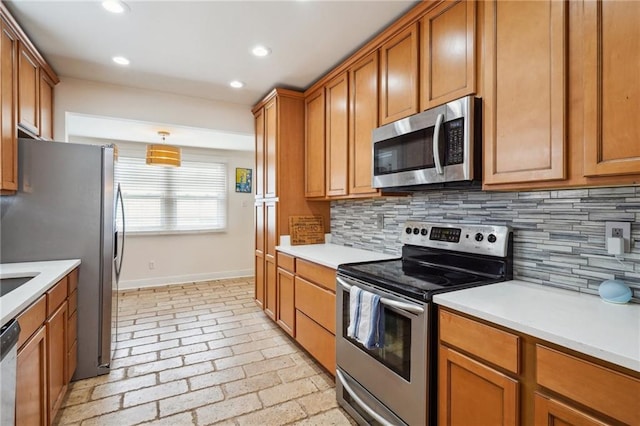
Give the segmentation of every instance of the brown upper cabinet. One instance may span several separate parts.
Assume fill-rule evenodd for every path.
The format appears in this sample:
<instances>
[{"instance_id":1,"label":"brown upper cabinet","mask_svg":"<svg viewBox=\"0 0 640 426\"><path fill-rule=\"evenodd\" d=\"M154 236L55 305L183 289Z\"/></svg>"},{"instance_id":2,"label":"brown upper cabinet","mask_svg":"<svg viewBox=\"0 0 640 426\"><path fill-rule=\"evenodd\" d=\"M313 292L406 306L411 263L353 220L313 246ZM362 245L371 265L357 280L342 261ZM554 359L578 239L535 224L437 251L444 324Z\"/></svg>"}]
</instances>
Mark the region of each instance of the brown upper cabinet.
<instances>
[{"instance_id":1,"label":"brown upper cabinet","mask_svg":"<svg viewBox=\"0 0 640 426\"><path fill-rule=\"evenodd\" d=\"M308 94L306 98L305 190L306 198L347 198L380 195L379 191L371 188L372 170L372 148L371 135L378 122L378 80L379 73L378 52L374 51L334 77L323 86Z\"/></svg>"},{"instance_id":2,"label":"brown upper cabinet","mask_svg":"<svg viewBox=\"0 0 640 426\"><path fill-rule=\"evenodd\" d=\"M40 133L39 134L41 139L49 140L53 140L53 95L55 83L51 79L46 73L40 73L39 96L39 118L40 122L39 129Z\"/></svg>"},{"instance_id":3,"label":"brown upper cabinet","mask_svg":"<svg viewBox=\"0 0 640 426\"><path fill-rule=\"evenodd\" d=\"M425 110L476 92L476 57L475 53L476 23L476 1L457 0L444 2L440 4L426 14L420 21L420 46L421 62L420 67L421 109Z\"/></svg>"},{"instance_id":4,"label":"brown upper cabinet","mask_svg":"<svg viewBox=\"0 0 640 426\"><path fill-rule=\"evenodd\" d=\"M305 197L310 198L325 197L325 118L325 94L323 86L305 98L305 116L306 120L305 135Z\"/></svg>"},{"instance_id":5,"label":"brown upper cabinet","mask_svg":"<svg viewBox=\"0 0 640 426\"><path fill-rule=\"evenodd\" d=\"M372 150L372 132L378 125L378 67L378 52L374 51L353 65L349 70L349 168L349 194L356 195L379 194L379 191L372 188L373 161Z\"/></svg>"},{"instance_id":6,"label":"brown upper cabinet","mask_svg":"<svg viewBox=\"0 0 640 426\"><path fill-rule=\"evenodd\" d=\"M517 2L506 2L493 0L484 2L485 50L486 54L484 88L484 184L531 182L565 178L566 166L566 107L565 64L567 32L566 15L567 4L563 1Z\"/></svg>"},{"instance_id":7,"label":"brown upper cabinet","mask_svg":"<svg viewBox=\"0 0 640 426\"><path fill-rule=\"evenodd\" d=\"M0 3L1 38L0 49L0 173L0 194L13 194L17 189L18 172L17 167L17 146L18 130L31 138L53 140L53 114L54 86L60 81L56 75L27 37L1 1Z\"/></svg>"},{"instance_id":8,"label":"brown upper cabinet","mask_svg":"<svg viewBox=\"0 0 640 426\"><path fill-rule=\"evenodd\" d=\"M411 115L418 112L418 26L417 21L383 44L380 48L380 126Z\"/></svg>"},{"instance_id":9,"label":"brown upper cabinet","mask_svg":"<svg viewBox=\"0 0 640 426\"><path fill-rule=\"evenodd\" d=\"M640 173L640 81L640 2L618 2L586 1L584 5L584 121L584 176L599 176L636 174Z\"/></svg>"},{"instance_id":10,"label":"brown upper cabinet","mask_svg":"<svg viewBox=\"0 0 640 426\"><path fill-rule=\"evenodd\" d=\"M28 48L23 43L19 43L18 62L18 125L25 130L39 136L39 90L40 84L39 77L39 67L35 58Z\"/></svg>"},{"instance_id":11,"label":"brown upper cabinet","mask_svg":"<svg viewBox=\"0 0 640 426\"><path fill-rule=\"evenodd\" d=\"M371 187L373 170L372 147L372 131L378 127L419 112L420 96L424 105L434 106L476 91L475 44L476 18L476 2L459 0L452 2L423 2L374 39L366 46L315 84L305 94L306 112L305 157L305 196L310 199L329 199L373 197L382 195L381 191ZM421 69L423 82L428 80L429 84L420 85Z\"/></svg>"},{"instance_id":12,"label":"brown upper cabinet","mask_svg":"<svg viewBox=\"0 0 640 426\"><path fill-rule=\"evenodd\" d=\"M0 22L0 119L0 158L0 191L17 191L18 176L17 167L16 109L17 103L17 47L18 43L16 34L5 21L4 17L1 17Z\"/></svg>"},{"instance_id":13,"label":"brown upper cabinet","mask_svg":"<svg viewBox=\"0 0 640 426\"><path fill-rule=\"evenodd\" d=\"M349 118L348 79L347 72L343 72L328 83L325 88L326 104L325 126L326 126L325 140L326 158L326 193L327 197L347 195L348 191L348 140Z\"/></svg>"},{"instance_id":14,"label":"brown upper cabinet","mask_svg":"<svg viewBox=\"0 0 640 426\"><path fill-rule=\"evenodd\" d=\"M484 4L484 110L484 188L506 190L628 185L640 183L640 123L636 118L640 112L640 80L635 76L640 65L640 28L636 25L640 15L640 5L636 2L570 1L549 1L516 3L491 1Z\"/></svg>"}]
</instances>

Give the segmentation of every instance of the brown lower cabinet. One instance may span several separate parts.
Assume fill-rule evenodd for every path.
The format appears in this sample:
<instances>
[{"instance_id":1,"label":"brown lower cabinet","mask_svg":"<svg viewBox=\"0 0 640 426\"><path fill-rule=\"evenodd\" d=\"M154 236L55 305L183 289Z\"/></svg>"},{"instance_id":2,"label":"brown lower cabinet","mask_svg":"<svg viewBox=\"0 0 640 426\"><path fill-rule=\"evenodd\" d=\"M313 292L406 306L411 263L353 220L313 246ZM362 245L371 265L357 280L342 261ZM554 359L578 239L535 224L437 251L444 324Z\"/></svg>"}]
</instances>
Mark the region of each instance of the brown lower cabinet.
<instances>
[{"instance_id":1,"label":"brown lower cabinet","mask_svg":"<svg viewBox=\"0 0 640 426\"><path fill-rule=\"evenodd\" d=\"M16 425L48 425L52 424L63 400L71 377L74 373L77 359L76 315L77 301L77 285L78 269L66 276L16 317L22 329L18 341L16 399Z\"/></svg>"},{"instance_id":2,"label":"brown lower cabinet","mask_svg":"<svg viewBox=\"0 0 640 426\"><path fill-rule=\"evenodd\" d=\"M306 260L278 252L277 257L278 268L277 289L278 305L276 317L276 322L331 374L335 375L335 270Z\"/></svg>"},{"instance_id":3,"label":"brown lower cabinet","mask_svg":"<svg viewBox=\"0 0 640 426\"><path fill-rule=\"evenodd\" d=\"M295 320L294 289L294 263L295 259L291 256L278 252L277 257L278 266L277 271L277 302L276 321L290 336L295 337Z\"/></svg>"},{"instance_id":4,"label":"brown lower cabinet","mask_svg":"<svg viewBox=\"0 0 640 426\"><path fill-rule=\"evenodd\" d=\"M18 350L17 364L16 407L16 415L15 419L17 425L48 425L47 404L48 395L47 382L47 373L48 369L46 359L47 348L46 327L42 325L29 340Z\"/></svg>"},{"instance_id":5,"label":"brown lower cabinet","mask_svg":"<svg viewBox=\"0 0 640 426\"><path fill-rule=\"evenodd\" d=\"M438 425L468 425L472 424L557 426L628 425L640 425L640 406L637 399L640 394L640 373L622 368L530 336L440 307L439 318L438 403Z\"/></svg>"}]
</instances>

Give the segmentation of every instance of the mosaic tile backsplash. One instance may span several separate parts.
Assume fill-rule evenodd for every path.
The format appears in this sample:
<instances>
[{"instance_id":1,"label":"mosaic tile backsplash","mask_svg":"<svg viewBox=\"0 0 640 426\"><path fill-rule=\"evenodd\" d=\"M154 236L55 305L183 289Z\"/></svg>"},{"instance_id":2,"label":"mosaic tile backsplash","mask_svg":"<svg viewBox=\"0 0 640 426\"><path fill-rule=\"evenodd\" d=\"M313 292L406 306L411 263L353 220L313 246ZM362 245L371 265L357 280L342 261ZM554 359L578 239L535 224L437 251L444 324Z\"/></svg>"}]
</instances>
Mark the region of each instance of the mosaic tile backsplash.
<instances>
[{"instance_id":1,"label":"mosaic tile backsplash","mask_svg":"<svg viewBox=\"0 0 640 426\"><path fill-rule=\"evenodd\" d=\"M633 289L633 302L640 303L640 187L607 188L524 192L487 192L479 190L440 190L416 193L406 197L385 197L374 199L332 201L331 206L331 243L399 255L401 250L399 236L405 221L412 220L438 222L510 225L514 232L514 278L538 284L558 287L597 295L598 286L604 280L617 278L622 280ZM631 221L633 249L619 260L607 254L605 243L605 221ZM381 214L384 219L383 229L377 226Z\"/></svg>"}]
</instances>

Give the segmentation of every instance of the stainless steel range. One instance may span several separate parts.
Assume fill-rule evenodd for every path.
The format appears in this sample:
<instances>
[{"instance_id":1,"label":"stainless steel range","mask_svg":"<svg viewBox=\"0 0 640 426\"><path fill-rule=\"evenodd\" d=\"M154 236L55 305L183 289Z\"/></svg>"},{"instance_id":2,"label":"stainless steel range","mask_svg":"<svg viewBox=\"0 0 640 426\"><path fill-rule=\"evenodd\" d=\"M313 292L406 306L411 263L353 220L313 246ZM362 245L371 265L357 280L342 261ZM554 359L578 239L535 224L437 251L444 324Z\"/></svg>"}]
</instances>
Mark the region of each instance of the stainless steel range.
<instances>
[{"instance_id":1,"label":"stainless steel range","mask_svg":"<svg viewBox=\"0 0 640 426\"><path fill-rule=\"evenodd\" d=\"M407 222L403 228L400 240L404 243L401 259L339 265L336 290L337 313L336 324L336 390L338 402L361 424L402 425L436 425L437 353L437 315L432 300L434 294L494 283L512 278L512 231L505 226L445 224L416 222ZM354 286L377 295L380 299L382 337L377 348L368 349L347 334L350 318L350 292Z\"/></svg>"}]
</instances>

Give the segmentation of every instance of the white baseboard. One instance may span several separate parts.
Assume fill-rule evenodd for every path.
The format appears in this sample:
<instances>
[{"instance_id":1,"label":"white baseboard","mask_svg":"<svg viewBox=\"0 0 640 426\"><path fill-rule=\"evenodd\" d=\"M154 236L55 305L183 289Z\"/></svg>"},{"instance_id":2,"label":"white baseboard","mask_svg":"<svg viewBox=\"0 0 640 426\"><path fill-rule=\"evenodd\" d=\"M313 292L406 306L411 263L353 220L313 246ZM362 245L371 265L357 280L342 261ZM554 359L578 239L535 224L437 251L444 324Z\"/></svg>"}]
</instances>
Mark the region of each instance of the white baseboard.
<instances>
[{"instance_id":1,"label":"white baseboard","mask_svg":"<svg viewBox=\"0 0 640 426\"><path fill-rule=\"evenodd\" d=\"M156 277L144 279L130 280L120 281L118 285L118 290L124 290L145 288L196 282L223 279L245 277L254 277L254 269L245 269L247 270L227 271L177 276Z\"/></svg>"}]
</instances>

